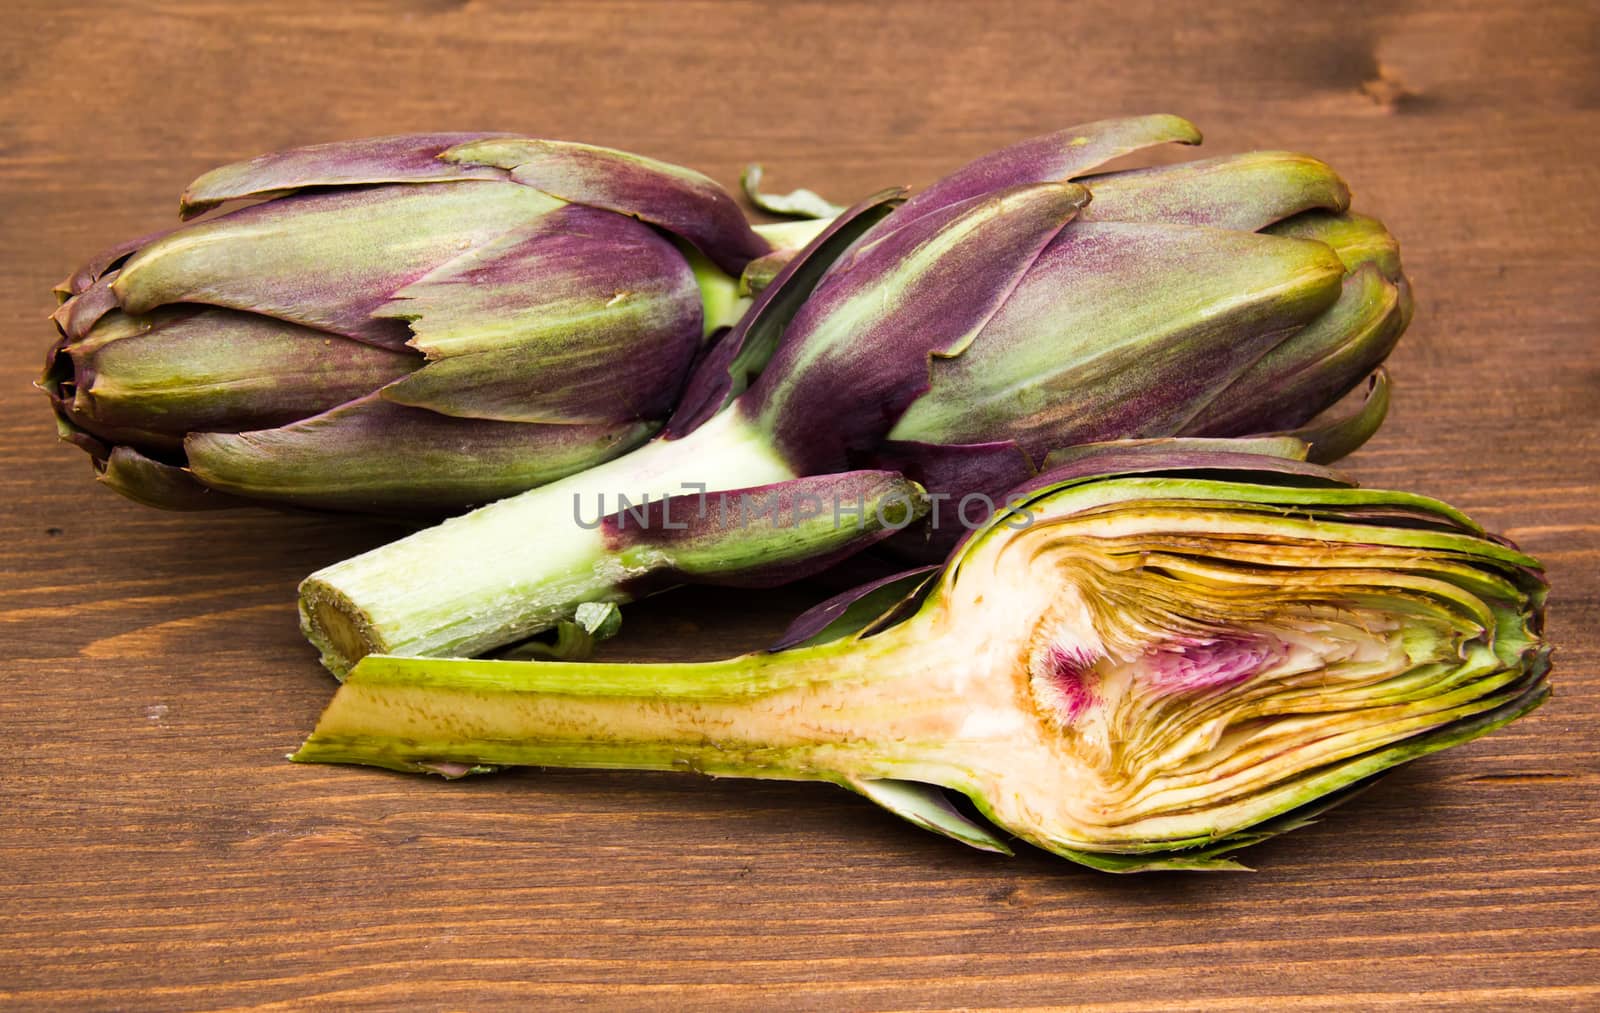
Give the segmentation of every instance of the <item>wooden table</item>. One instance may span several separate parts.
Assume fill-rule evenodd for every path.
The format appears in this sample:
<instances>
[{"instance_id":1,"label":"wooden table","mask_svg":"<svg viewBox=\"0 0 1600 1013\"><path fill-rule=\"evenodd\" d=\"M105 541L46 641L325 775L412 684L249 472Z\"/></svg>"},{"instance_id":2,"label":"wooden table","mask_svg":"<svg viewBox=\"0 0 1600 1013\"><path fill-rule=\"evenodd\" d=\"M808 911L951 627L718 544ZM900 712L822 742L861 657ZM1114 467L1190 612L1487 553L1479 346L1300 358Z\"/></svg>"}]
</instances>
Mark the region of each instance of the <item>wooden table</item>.
<instances>
[{"instance_id":1,"label":"wooden table","mask_svg":"<svg viewBox=\"0 0 1600 1013\"><path fill-rule=\"evenodd\" d=\"M1600 15L1591 3L1159 3L560 3L529 11L496 2L94 4L12 0L0 53L0 379L4 775L0 785L0 998L22 1006L200 1008L242 1005L483 1008L554 1003L720 1007L1092 1006L1115 1009L1421 1005L1600 1007L1600 575L1600 170ZM284 762L333 689L294 627L293 586L302 574L385 538L368 524L254 511L179 516L138 507L93 484L83 455L56 443L43 399L29 389L48 339L49 286L92 251L171 222L178 190L202 169L270 149L329 139L428 129L499 128L620 146L699 167L731 183L744 162L764 160L774 181L850 198L891 182L925 183L972 155L1027 135L1106 115L1177 111L1204 125L1213 153L1256 147L1305 149L1331 160L1400 237L1419 299L1416 321L1391 361L1399 395L1386 430L1348 465L1368 485L1399 485L1453 501L1549 563L1556 698L1534 716L1488 739L1415 763L1318 826L1254 850L1255 875L1107 877L1029 851L1007 861L924 834L833 788L646 775L531 772L458 783ZM757 645L821 587L770 595L688 593L631 609L616 657L706 657Z\"/></svg>"}]
</instances>

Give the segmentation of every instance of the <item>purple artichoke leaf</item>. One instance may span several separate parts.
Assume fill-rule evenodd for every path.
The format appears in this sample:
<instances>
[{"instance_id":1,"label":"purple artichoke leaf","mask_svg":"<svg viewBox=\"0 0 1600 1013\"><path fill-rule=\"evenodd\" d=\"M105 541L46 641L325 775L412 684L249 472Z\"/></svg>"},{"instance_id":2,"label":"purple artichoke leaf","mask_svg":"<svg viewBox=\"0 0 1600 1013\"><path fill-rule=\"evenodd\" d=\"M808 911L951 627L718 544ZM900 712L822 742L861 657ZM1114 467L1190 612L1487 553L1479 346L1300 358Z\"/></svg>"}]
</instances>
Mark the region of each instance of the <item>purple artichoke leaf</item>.
<instances>
[{"instance_id":1,"label":"purple artichoke leaf","mask_svg":"<svg viewBox=\"0 0 1600 1013\"><path fill-rule=\"evenodd\" d=\"M307 188L380 184L444 182L468 179L505 179L505 172L489 166L465 165L441 159L440 155L453 147L471 141L512 135L490 132L459 132L386 136L311 145L270 153L214 169L193 180L180 198L180 215L187 220L231 200L276 198Z\"/></svg>"},{"instance_id":2,"label":"purple artichoke leaf","mask_svg":"<svg viewBox=\"0 0 1600 1013\"><path fill-rule=\"evenodd\" d=\"M707 176L686 168L617 150L569 142L508 138L466 142L442 154L444 160L465 165L487 165L506 170L514 181L564 200L636 217L689 241L731 277L738 277L746 262L770 252L770 245L753 231L731 196Z\"/></svg>"},{"instance_id":3,"label":"purple artichoke leaf","mask_svg":"<svg viewBox=\"0 0 1600 1013\"><path fill-rule=\"evenodd\" d=\"M1015 441L997 441L988 443L950 445L890 440L881 444L869 456L873 466L899 471L925 487L930 493L959 500L963 496L1003 497L1004 493L1033 476L1039 469Z\"/></svg>"},{"instance_id":4,"label":"purple artichoke leaf","mask_svg":"<svg viewBox=\"0 0 1600 1013\"><path fill-rule=\"evenodd\" d=\"M981 526L997 511L1026 496L1033 488L1077 477L1158 470L1227 471L1239 455L1260 454L1291 462L1281 473L1294 476L1297 482L1318 476L1349 485L1343 478L1325 470L1293 466L1305 460L1309 446L1291 435L1233 439L1165 438L1109 441L1050 450L1038 468L1014 442L955 446L889 442L874 460L876 466L897 468L926 488L930 503L929 522L897 535L888 547L901 558L933 561L946 558L968 532ZM1267 481L1276 469L1269 466L1251 468Z\"/></svg>"},{"instance_id":5,"label":"purple artichoke leaf","mask_svg":"<svg viewBox=\"0 0 1600 1013\"><path fill-rule=\"evenodd\" d=\"M864 634L868 630L880 630L914 613L926 594L933 586L933 578L941 569L941 564L932 564L898 572L840 593L802 613L767 650L775 652L824 643Z\"/></svg>"},{"instance_id":6,"label":"purple artichoke leaf","mask_svg":"<svg viewBox=\"0 0 1600 1013\"><path fill-rule=\"evenodd\" d=\"M74 422L63 406L59 398L51 389L50 381L46 379L35 384L50 397L58 439L75 446L89 454L97 465L108 457L111 450L110 445Z\"/></svg>"},{"instance_id":7,"label":"purple artichoke leaf","mask_svg":"<svg viewBox=\"0 0 1600 1013\"><path fill-rule=\"evenodd\" d=\"M107 458L97 466L98 480L132 501L156 508L187 511L232 508L254 505L247 501L210 488L198 481L189 469L154 459L128 446L117 446L111 450Z\"/></svg>"},{"instance_id":8,"label":"purple artichoke leaf","mask_svg":"<svg viewBox=\"0 0 1600 1013\"><path fill-rule=\"evenodd\" d=\"M170 234L174 229L163 229L119 244L101 252L84 264L68 277L54 287L53 291L59 302L65 302L72 297L81 294L109 272L117 268L133 253Z\"/></svg>"},{"instance_id":9,"label":"purple artichoke leaf","mask_svg":"<svg viewBox=\"0 0 1600 1013\"><path fill-rule=\"evenodd\" d=\"M901 189L888 189L875 194L836 217L830 225L787 263L763 290L733 330L722 338L694 371L665 432L669 438L681 438L697 428L746 389L754 376L768 364L785 329L833 263L866 232L895 208L905 192Z\"/></svg>"},{"instance_id":10,"label":"purple artichoke leaf","mask_svg":"<svg viewBox=\"0 0 1600 1013\"><path fill-rule=\"evenodd\" d=\"M397 291L462 253L494 241L509 229L564 206L552 197L513 183L473 181L453 184L408 185L293 195L192 225L140 250L126 262L110 286L124 310L137 314L172 302L198 302L259 313L387 347L402 348L412 335L402 321L375 315Z\"/></svg>"},{"instance_id":11,"label":"purple artichoke leaf","mask_svg":"<svg viewBox=\"0 0 1600 1013\"><path fill-rule=\"evenodd\" d=\"M453 416L550 424L594 424L665 418L702 341L702 304L692 271L672 242L633 218L579 205L568 205L452 259L398 291L376 315L407 323L414 335L408 344L428 357L427 365L382 390L388 400Z\"/></svg>"},{"instance_id":12,"label":"purple artichoke leaf","mask_svg":"<svg viewBox=\"0 0 1600 1013\"><path fill-rule=\"evenodd\" d=\"M112 450L109 443L85 429L73 416L70 407L76 393L74 368L69 357L63 353L66 340L63 336L53 345L47 354L45 370L35 385L50 401L58 439L81 449L90 455L97 467L106 460Z\"/></svg>"},{"instance_id":13,"label":"purple artichoke leaf","mask_svg":"<svg viewBox=\"0 0 1600 1013\"><path fill-rule=\"evenodd\" d=\"M61 303L50 317L61 336L67 339L81 339L87 336L107 314L120 307L111 286L118 273L114 270L95 280L77 294Z\"/></svg>"},{"instance_id":14,"label":"purple artichoke leaf","mask_svg":"<svg viewBox=\"0 0 1600 1013\"><path fill-rule=\"evenodd\" d=\"M742 399L742 408L761 421L784 455L802 474L838 470L855 454L868 451L885 437L920 439L887 432L904 411L928 389L930 362L961 361L976 336L1002 308L1039 256L1088 199L1087 191L1073 184L1041 184L990 195L929 214L835 265L795 316L772 360ZM933 442L987 442L991 437Z\"/></svg>"},{"instance_id":15,"label":"purple artichoke leaf","mask_svg":"<svg viewBox=\"0 0 1600 1013\"><path fill-rule=\"evenodd\" d=\"M977 159L912 197L896 216L888 220L873 239L900 229L928 214L980 195L1024 184L1070 181L1115 159L1143 149L1169 143L1200 144L1200 131L1189 121L1171 115L1157 114L1092 122L1026 140Z\"/></svg>"},{"instance_id":16,"label":"purple artichoke leaf","mask_svg":"<svg viewBox=\"0 0 1600 1013\"><path fill-rule=\"evenodd\" d=\"M943 445L908 441L886 441L867 457L872 466L897 470L926 488L931 507L925 522L896 535L885 547L900 559L934 562L944 559L967 531L986 522L996 509L1004 505L1008 492L1036 474L1035 464L1013 440L981 444Z\"/></svg>"}]
</instances>

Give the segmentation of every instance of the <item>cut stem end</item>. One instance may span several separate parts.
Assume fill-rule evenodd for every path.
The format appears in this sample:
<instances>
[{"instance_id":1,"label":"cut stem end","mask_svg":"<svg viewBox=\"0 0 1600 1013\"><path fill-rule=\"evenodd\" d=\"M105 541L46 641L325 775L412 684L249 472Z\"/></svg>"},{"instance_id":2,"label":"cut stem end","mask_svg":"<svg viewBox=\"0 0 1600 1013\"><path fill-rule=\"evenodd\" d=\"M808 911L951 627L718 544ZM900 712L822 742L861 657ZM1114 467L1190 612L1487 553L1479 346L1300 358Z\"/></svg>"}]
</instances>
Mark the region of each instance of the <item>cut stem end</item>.
<instances>
[{"instance_id":1,"label":"cut stem end","mask_svg":"<svg viewBox=\"0 0 1600 1013\"><path fill-rule=\"evenodd\" d=\"M302 632L320 652L322 664L341 681L360 660L369 654L381 652L386 648L363 612L335 589L308 580L301 587L300 607Z\"/></svg>"}]
</instances>

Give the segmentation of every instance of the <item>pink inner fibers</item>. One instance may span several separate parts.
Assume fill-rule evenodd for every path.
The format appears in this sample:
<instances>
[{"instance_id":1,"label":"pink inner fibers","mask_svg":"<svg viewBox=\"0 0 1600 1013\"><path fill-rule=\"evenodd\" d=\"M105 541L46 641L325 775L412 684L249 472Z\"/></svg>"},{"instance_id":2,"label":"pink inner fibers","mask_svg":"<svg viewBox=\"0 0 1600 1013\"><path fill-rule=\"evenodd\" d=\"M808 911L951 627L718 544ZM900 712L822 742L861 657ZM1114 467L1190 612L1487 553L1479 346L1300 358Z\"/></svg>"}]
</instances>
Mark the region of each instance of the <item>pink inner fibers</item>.
<instances>
[{"instance_id":1,"label":"pink inner fibers","mask_svg":"<svg viewBox=\"0 0 1600 1013\"><path fill-rule=\"evenodd\" d=\"M1067 648L1052 643L1048 649L1044 660L1048 682L1060 692L1060 699L1065 711L1063 717L1068 723L1076 720L1095 700L1094 692L1086 677L1097 660L1094 655L1079 648Z\"/></svg>"},{"instance_id":2,"label":"pink inner fibers","mask_svg":"<svg viewBox=\"0 0 1600 1013\"><path fill-rule=\"evenodd\" d=\"M1140 675L1152 688L1174 691L1192 691L1230 686L1284 660L1288 652L1287 646L1275 638L1263 636L1230 635L1214 638L1194 638L1164 644L1146 653L1137 664Z\"/></svg>"}]
</instances>

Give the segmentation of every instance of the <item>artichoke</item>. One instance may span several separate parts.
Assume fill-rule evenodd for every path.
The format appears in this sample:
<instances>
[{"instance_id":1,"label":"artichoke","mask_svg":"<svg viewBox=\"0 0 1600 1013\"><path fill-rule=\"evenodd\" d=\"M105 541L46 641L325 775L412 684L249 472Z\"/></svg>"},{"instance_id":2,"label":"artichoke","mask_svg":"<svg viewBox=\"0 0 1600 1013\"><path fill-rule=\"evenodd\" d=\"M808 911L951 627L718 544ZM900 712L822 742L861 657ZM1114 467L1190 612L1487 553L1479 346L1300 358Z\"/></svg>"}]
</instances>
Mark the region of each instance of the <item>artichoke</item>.
<instances>
[{"instance_id":1,"label":"artichoke","mask_svg":"<svg viewBox=\"0 0 1600 1013\"><path fill-rule=\"evenodd\" d=\"M743 312L736 281L747 262L772 253L725 192L697 172L621 152L578 144L479 134L438 134L371 139L290 150L213 170L189 185L180 207L186 219L236 199L260 202L106 251L59 286L58 330L42 384L54 403L63 437L90 451L103 481L136 500L165 507L227 506L250 500L373 513L442 514L517 493L610 459L646 441L665 421L706 336Z\"/></svg>"},{"instance_id":2,"label":"artichoke","mask_svg":"<svg viewBox=\"0 0 1600 1013\"><path fill-rule=\"evenodd\" d=\"M1348 213L1348 188L1327 166L1306 156L1267 152L1090 176L1103 163L1154 144L1198 142L1196 128L1175 116L1150 116L1078 126L988 155L900 205L897 193L883 193L836 218L763 288L750 311L698 366L662 436L626 456L320 571L302 584L302 625L336 675L365 653L472 656L565 620L582 601L628 601L650 566L626 562L628 544L574 526L574 513L598 510L608 496L673 496L691 488L728 491L862 468L904 474L937 499L992 498L1029 477L1054 448L1107 439L1290 433L1308 440L1313 458L1328 461L1360 444L1382 420L1388 392L1380 365L1409 320L1411 301L1394 240L1377 221ZM1353 414L1322 424L1312 418L1365 381L1365 400ZM988 515L981 504L942 518L945 536ZM722 575L734 580L753 557L742 551L723 562ZM781 550L776 545L758 564L771 571ZM699 579L715 580L717 566L707 561Z\"/></svg>"},{"instance_id":3,"label":"artichoke","mask_svg":"<svg viewBox=\"0 0 1600 1013\"><path fill-rule=\"evenodd\" d=\"M1353 489L1319 466L1175 440L1081 451L1031 483L937 571L919 570L851 592L803 617L775 649L724 661L686 664L576 664L367 657L352 671L294 760L355 763L455 775L511 764L697 771L713 775L834 781L923 826L981 849L1009 852L1005 833L1083 864L1111 871L1236 868L1227 853L1301 824L1395 765L1486 733L1535 708L1548 695L1540 565L1444 504L1411 494ZM953 806L946 791L969 799L981 817Z\"/></svg>"}]
</instances>

